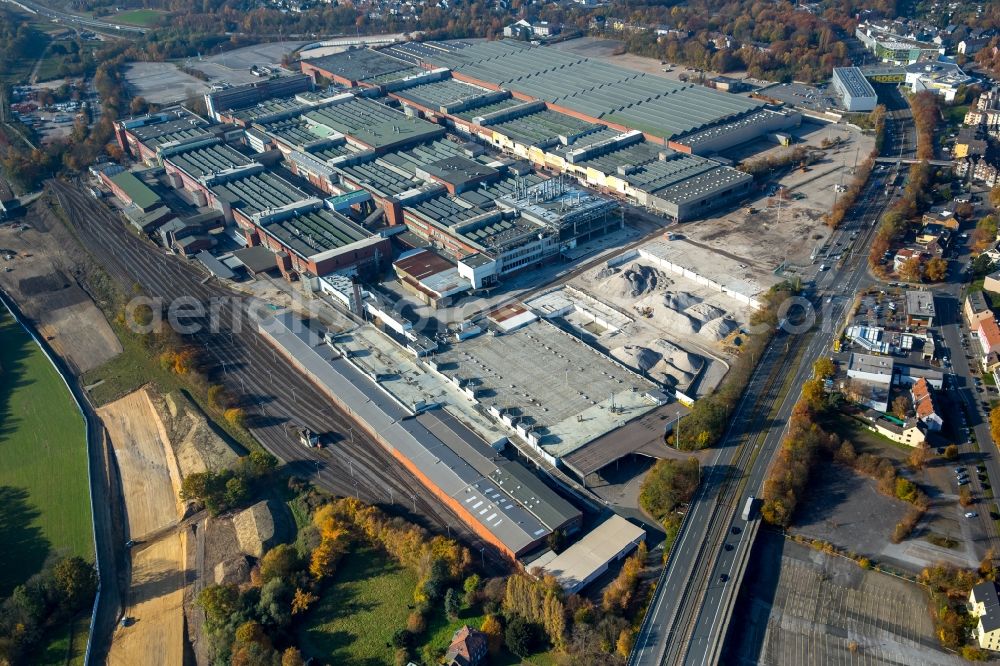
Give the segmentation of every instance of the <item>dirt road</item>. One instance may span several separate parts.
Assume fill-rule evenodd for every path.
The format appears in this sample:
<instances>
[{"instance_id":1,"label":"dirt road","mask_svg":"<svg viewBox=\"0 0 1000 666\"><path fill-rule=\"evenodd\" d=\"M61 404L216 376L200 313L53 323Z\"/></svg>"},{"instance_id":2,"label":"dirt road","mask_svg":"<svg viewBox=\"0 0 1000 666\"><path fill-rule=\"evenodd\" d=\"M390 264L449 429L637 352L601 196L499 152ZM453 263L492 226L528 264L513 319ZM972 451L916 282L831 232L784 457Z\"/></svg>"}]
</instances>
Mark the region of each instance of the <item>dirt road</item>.
<instances>
[{"instance_id":1,"label":"dirt road","mask_svg":"<svg viewBox=\"0 0 1000 666\"><path fill-rule=\"evenodd\" d=\"M147 535L151 540L134 548L131 554L131 577L124 605L128 626L118 626L113 637L107 663L124 665L142 663L183 664L184 640L184 609L186 529L170 530L178 521L182 511L177 499L180 486L180 475L166 431L147 388L134 392L97 410L109 435L120 472L130 539L142 542Z\"/></svg>"},{"instance_id":2,"label":"dirt road","mask_svg":"<svg viewBox=\"0 0 1000 666\"><path fill-rule=\"evenodd\" d=\"M97 410L109 434L120 471L124 490L130 538L139 541L144 535L176 522L180 514L177 498L180 486L176 463L162 424L154 408L146 389L141 389Z\"/></svg>"}]
</instances>

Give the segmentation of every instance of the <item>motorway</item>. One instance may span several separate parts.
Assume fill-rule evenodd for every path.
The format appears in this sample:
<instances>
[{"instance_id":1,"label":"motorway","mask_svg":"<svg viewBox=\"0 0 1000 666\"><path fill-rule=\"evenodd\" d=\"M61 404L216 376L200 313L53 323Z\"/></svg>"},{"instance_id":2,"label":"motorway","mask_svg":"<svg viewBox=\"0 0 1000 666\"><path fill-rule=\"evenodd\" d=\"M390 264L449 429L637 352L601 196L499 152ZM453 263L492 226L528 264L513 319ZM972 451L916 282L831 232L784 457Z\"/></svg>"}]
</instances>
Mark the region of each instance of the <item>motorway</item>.
<instances>
[{"instance_id":1,"label":"motorway","mask_svg":"<svg viewBox=\"0 0 1000 666\"><path fill-rule=\"evenodd\" d=\"M440 532L446 531L466 544L485 561L496 562L500 557L430 493L381 447L266 344L246 315L247 298L209 282L191 264L166 255L163 250L131 233L124 221L78 186L53 180L46 187L55 195L79 240L124 292L131 294L133 285L139 285L144 294L170 302L183 298L201 303L208 312L210 302L221 302L218 331L204 330L192 336L214 366L213 373L248 404L249 426L254 437L298 474L311 479L318 487L340 496L355 496L368 502L395 505L414 514L413 518ZM303 447L290 428L299 424L324 435L330 443L324 450ZM110 640L110 636L94 636L98 656ZM104 608L101 613L117 614L120 609ZM98 534L98 539L110 539L108 534Z\"/></svg>"},{"instance_id":2,"label":"motorway","mask_svg":"<svg viewBox=\"0 0 1000 666\"><path fill-rule=\"evenodd\" d=\"M124 33L131 36L141 35L147 33L149 29L123 24L119 24L90 18L58 10L27 0L1 0L5 2L15 5L29 12L49 19L57 23L61 23L73 26L79 26L117 34Z\"/></svg>"},{"instance_id":3,"label":"motorway","mask_svg":"<svg viewBox=\"0 0 1000 666\"><path fill-rule=\"evenodd\" d=\"M814 361L826 353L859 287L874 280L867 272L867 252L879 218L892 201L885 182L893 177L891 171L875 170L833 240L850 249L829 271L820 271L815 282L812 306L818 310L816 327L809 330L779 333L767 348L732 417L730 428L707 465L708 471L690 507L658 585L628 664L717 664L758 521L749 524L740 517L746 496L759 496L766 474L779 445L802 383L811 376ZM902 157L914 151L909 110L896 105L888 116L884 153ZM778 389L783 385L790 387L786 393Z\"/></svg>"}]
</instances>

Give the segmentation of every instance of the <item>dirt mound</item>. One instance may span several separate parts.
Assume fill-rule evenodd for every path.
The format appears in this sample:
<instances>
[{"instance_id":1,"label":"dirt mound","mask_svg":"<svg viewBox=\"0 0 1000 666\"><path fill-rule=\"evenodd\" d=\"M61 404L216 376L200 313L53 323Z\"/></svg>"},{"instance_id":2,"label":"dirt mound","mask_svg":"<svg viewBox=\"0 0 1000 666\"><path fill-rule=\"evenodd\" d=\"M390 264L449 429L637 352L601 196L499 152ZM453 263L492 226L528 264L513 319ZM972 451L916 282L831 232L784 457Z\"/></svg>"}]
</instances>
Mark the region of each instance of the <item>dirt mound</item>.
<instances>
[{"instance_id":1,"label":"dirt mound","mask_svg":"<svg viewBox=\"0 0 1000 666\"><path fill-rule=\"evenodd\" d=\"M703 322L707 322L727 315L726 311L720 308L707 303L701 302L686 309L685 313Z\"/></svg>"},{"instance_id":2,"label":"dirt mound","mask_svg":"<svg viewBox=\"0 0 1000 666\"><path fill-rule=\"evenodd\" d=\"M185 478L191 474L209 471L216 472L233 467L239 456L212 428L198 408L189 401L182 393L173 393L153 400L168 432L176 455L181 476Z\"/></svg>"},{"instance_id":3,"label":"dirt mound","mask_svg":"<svg viewBox=\"0 0 1000 666\"><path fill-rule=\"evenodd\" d=\"M216 564L214 568L214 580L217 585L241 584L249 580L251 567L248 559L244 554L239 554L224 560Z\"/></svg>"},{"instance_id":4,"label":"dirt mound","mask_svg":"<svg viewBox=\"0 0 1000 666\"><path fill-rule=\"evenodd\" d=\"M665 386L685 388L690 385L704 362L700 357L689 353L663 339L655 341L655 349L634 345L627 345L610 350L611 356L628 366L645 373L651 379Z\"/></svg>"},{"instance_id":5,"label":"dirt mound","mask_svg":"<svg viewBox=\"0 0 1000 666\"><path fill-rule=\"evenodd\" d=\"M267 501L261 501L233 516L233 523L242 552L256 558L260 558L266 550L267 545L275 538L275 522Z\"/></svg>"},{"instance_id":6,"label":"dirt mound","mask_svg":"<svg viewBox=\"0 0 1000 666\"><path fill-rule=\"evenodd\" d=\"M660 354L648 348L635 345L625 345L611 350L610 355L617 360L626 365L645 373L655 366L662 359Z\"/></svg>"},{"instance_id":7,"label":"dirt mound","mask_svg":"<svg viewBox=\"0 0 1000 666\"><path fill-rule=\"evenodd\" d=\"M664 295L663 302L664 307L679 311L685 311L702 302L701 298L688 292L680 291L676 292L671 292Z\"/></svg>"},{"instance_id":8,"label":"dirt mound","mask_svg":"<svg viewBox=\"0 0 1000 666\"><path fill-rule=\"evenodd\" d=\"M716 342L724 340L728 335L738 328L738 324L734 321L726 317L721 317L704 323L699 332L703 336L711 340Z\"/></svg>"},{"instance_id":9,"label":"dirt mound","mask_svg":"<svg viewBox=\"0 0 1000 666\"><path fill-rule=\"evenodd\" d=\"M701 327L701 322L683 312L667 307L661 307L655 314L655 320L673 333L680 337L697 335Z\"/></svg>"},{"instance_id":10,"label":"dirt mound","mask_svg":"<svg viewBox=\"0 0 1000 666\"><path fill-rule=\"evenodd\" d=\"M705 361L701 356L691 353L679 347L666 339L658 339L654 343L657 352L659 352L664 361L668 363L680 372L693 375L700 371L704 365Z\"/></svg>"},{"instance_id":11,"label":"dirt mound","mask_svg":"<svg viewBox=\"0 0 1000 666\"><path fill-rule=\"evenodd\" d=\"M606 294L623 298L633 299L664 289L673 282L661 271L646 265L636 263L623 270L606 268L601 269L596 275L600 287Z\"/></svg>"}]
</instances>

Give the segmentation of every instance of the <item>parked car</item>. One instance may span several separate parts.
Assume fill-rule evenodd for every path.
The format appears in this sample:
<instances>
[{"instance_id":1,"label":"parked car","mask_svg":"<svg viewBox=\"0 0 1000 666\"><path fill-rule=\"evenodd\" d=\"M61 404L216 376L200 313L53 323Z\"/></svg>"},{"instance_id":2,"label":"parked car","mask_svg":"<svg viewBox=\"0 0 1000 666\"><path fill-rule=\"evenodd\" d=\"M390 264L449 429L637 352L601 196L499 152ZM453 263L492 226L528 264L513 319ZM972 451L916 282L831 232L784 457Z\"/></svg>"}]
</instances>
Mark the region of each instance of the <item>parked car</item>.
<instances>
[{"instance_id":1,"label":"parked car","mask_svg":"<svg viewBox=\"0 0 1000 666\"><path fill-rule=\"evenodd\" d=\"M976 512L967 512L964 514L966 518L973 518L978 517L978 513Z\"/></svg>"}]
</instances>

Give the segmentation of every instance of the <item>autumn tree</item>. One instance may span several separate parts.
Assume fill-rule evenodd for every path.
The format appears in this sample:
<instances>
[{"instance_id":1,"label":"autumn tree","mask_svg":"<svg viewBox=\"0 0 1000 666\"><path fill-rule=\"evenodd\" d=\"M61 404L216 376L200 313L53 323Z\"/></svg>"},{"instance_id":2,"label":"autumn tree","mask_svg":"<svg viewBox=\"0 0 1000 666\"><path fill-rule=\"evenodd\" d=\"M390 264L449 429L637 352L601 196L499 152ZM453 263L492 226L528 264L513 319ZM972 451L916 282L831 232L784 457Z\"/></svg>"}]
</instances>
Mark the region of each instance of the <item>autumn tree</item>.
<instances>
[{"instance_id":1,"label":"autumn tree","mask_svg":"<svg viewBox=\"0 0 1000 666\"><path fill-rule=\"evenodd\" d=\"M922 470L927 464L931 456L930 449L926 444L919 444L912 449L908 457L908 463L911 468L915 470Z\"/></svg>"},{"instance_id":2,"label":"autumn tree","mask_svg":"<svg viewBox=\"0 0 1000 666\"><path fill-rule=\"evenodd\" d=\"M664 459L658 460L642 482L639 499L641 506L658 520L664 521L680 505L688 502L693 496L700 480L700 467L697 458L691 457L685 460Z\"/></svg>"},{"instance_id":3,"label":"autumn tree","mask_svg":"<svg viewBox=\"0 0 1000 666\"><path fill-rule=\"evenodd\" d=\"M489 648L489 651L492 656L496 656L499 652L503 643L503 629L496 615L490 614L485 617L480 629L486 636Z\"/></svg>"},{"instance_id":4,"label":"autumn tree","mask_svg":"<svg viewBox=\"0 0 1000 666\"><path fill-rule=\"evenodd\" d=\"M300 588L296 588L293 598L291 608L292 615L296 615L307 611L318 599L317 595L307 590Z\"/></svg>"},{"instance_id":5,"label":"autumn tree","mask_svg":"<svg viewBox=\"0 0 1000 666\"><path fill-rule=\"evenodd\" d=\"M919 257L914 256L904 261L898 272L900 279L907 282L917 283L922 281L924 268L922 263Z\"/></svg>"},{"instance_id":6,"label":"autumn tree","mask_svg":"<svg viewBox=\"0 0 1000 666\"><path fill-rule=\"evenodd\" d=\"M281 666L304 666L305 662L298 648L294 647L289 647L282 653L281 662Z\"/></svg>"},{"instance_id":7,"label":"autumn tree","mask_svg":"<svg viewBox=\"0 0 1000 666\"><path fill-rule=\"evenodd\" d=\"M293 545L287 544L280 544L265 553L261 560L260 569L261 582L266 583L272 579L291 580L301 568L302 564L297 551Z\"/></svg>"},{"instance_id":8,"label":"autumn tree","mask_svg":"<svg viewBox=\"0 0 1000 666\"><path fill-rule=\"evenodd\" d=\"M945 280L947 276L948 266L948 261L940 257L932 257L926 264L924 271L924 275L929 282L940 282Z\"/></svg>"},{"instance_id":9,"label":"autumn tree","mask_svg":"<svg viewBox=\"0 0 1000 666\"><path fill-rule=\"evenodd\" d=\"M836 371L836 367L832 359L828 357L821 357L813 365L814 376L818 378L825 379L833 377Z\"/></svg>"},{"instance_id":10,"label":"autumn tree","mask_svg":"<svg viewBox=\"0 0 1000 666\"><path fill-rule=\"evenodd\" d=\"M911 403L910 398L904 394L896 397L892 403L892 414L897 418L904 421L909 415L911 408Z\"/></svg>"}]
</instances>

